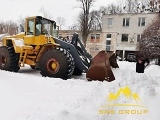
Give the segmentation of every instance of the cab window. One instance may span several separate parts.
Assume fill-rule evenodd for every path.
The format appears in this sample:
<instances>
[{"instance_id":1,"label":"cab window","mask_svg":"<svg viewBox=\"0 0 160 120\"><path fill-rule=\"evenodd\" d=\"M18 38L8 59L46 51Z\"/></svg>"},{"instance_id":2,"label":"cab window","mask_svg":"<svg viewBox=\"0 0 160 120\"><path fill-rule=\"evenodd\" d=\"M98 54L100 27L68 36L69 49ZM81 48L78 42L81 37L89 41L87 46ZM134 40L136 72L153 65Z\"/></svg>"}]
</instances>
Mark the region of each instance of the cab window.
<instances>
[{"instance_id":1,"label":"cab window","mask_svg":"<svg viewBox=\"0 0 160 120\"><path fill-rule=\"evenodd\" d=\"M34 31L34 20L28 20L27 29L27 35L33 35Z\"/></svg>"},{"instance_id":2,"label":"cab window","mask_svg":"<svg viewBox=\"0 0 160 120\"><path fill-rule=\"evenodd\" d=\"M37 36L41 34L41 24L36 24L36 36Z\"/></svg>"}]
</instances>

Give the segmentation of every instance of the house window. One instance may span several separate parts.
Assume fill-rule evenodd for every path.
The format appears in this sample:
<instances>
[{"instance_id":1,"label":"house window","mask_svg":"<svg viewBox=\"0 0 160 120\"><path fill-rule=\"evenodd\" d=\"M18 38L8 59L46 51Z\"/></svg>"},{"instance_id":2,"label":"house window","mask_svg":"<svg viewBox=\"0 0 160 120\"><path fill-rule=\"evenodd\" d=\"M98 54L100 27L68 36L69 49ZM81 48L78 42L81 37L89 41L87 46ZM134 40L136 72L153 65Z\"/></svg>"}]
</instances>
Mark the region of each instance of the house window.
<instances>
[{"instance_id":1,"label":"house window","mask_svg":"<svg viewBox=\"0 0 160 120\"><path fill-rule=\"evenodd\" d=\"M107 34L106 37L106 51L110 51L111 45L111 37L112 35L111 34Z\"/></svg>"},{"instance_id":2,"label":"house window","mask_svg":"<svg viewBox=\"0 0 160 120\"><path fill-rule=\"evenodd\" d=\"M129 20L131 19L127 18L123 18L123 26L129 26Z\"/></svg>"},{"instance_id":3,"label":"house window","mask_svg":"<svg viewBox=\"0 0 160 120\"><path fill-rule=\"evenodd\" d=\"M145 18L138 18L138 26L145 26Z\"/></svg>"},{"instance_id":4,"label":"house window","mask_svg":"<svg viewBox=\"0 0 160 120\"><path fill-rule=\"evenodd\" d=\"M90 42L100 42L100 34L91 34L91 37Z\"/></svg>"},{"instance_id":5,"label":"house window","mask_svg":"<svg viewBox=\"0 0 160 120\"><path fill-rule=\"evenodd\" d=\"M111 38L111 34L107 34L107 38Z\"/></svg>"},{"instance_id":6,"label":"house window","mask_svg":"<svg viewBox=\"0 0 160 120\"><path fill-rule=\"evenodd\" d=\"M110 49L111 46L106 46L106 51L110 51L111 47Z\"/></svg>"},{"instance_id":7,"label":"house window","mask_svg":"<svg viewBox=\"0 0 160 120\"><path fill-rule=\"evenodd\" d=\"M137 37L137 42L139 42L141 38L141 34L138 34Z\"/></svg>"},{"instance_id":8,"label":"house window","mask_svg":"<svg viewBox=\"0 0 160 120\"><path fill-rule=\"evenodd\" d=\"M95 34L91 34L91 40L89 41L94 42L95 38Z\"/></svg>"},{"instance_id":9,"label":"house window","mask_svg":"<svg viewBox=\"0 0 160 120\"><path fill-rule=\"evenodd\" d=\"M111 45L111 40L107 40L106 43L106 45Z\"/></svg>"},{"instance_id":10,"label":"house window","mask_svg":"<svg viewBox=\"0 0 160 120\"><path fill-rule=\"evenodd\" d=\"M122 34L121 41L123 42L127 42L128 40L128 34Z\"/></svg>"},{"instance_id":11,"label":"house window","mask_svg":"<svg viewBox=\"0 0 160 120\"><path fill-rule=\"evenodd\" d=\"M100 38L100 34L96 34L96 40L98 40L99 42Z\"/></svg>"},{"instance_id":12,"label":"house window","mask_svg":"<svg viewBox=\"0 0 160 120\"><path fill-rule=\"evenodd\" d=\"M112 26L112 24L113 18L108 18L107 23L108 21L107 26Z\"/></svg>"}]
</instances>

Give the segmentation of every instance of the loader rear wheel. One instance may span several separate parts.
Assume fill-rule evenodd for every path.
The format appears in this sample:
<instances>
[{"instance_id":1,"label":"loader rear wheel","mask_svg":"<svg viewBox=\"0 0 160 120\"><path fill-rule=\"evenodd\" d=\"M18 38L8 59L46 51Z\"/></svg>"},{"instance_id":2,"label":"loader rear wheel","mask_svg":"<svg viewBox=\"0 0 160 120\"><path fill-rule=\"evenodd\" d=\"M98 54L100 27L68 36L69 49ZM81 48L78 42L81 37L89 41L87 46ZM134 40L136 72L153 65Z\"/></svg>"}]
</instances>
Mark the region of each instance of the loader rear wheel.
<instances>
[{"instance_id":1,"label":"loader rear wheel","mask_svg":"<svg viewBox=\"0 0 160 120\"><path fill-rule=\"evenodd\" d=\"M18 72L18 71L20 68L18 63L19 61L19 54L16 54L13 47L3 46L1 46L0 49L0 68L1 70L5 70L14 72Z\"/></svg>"},{"instance_id":2,"label":"loader rear wheel","mask_svg":"<svg viewBox=\"0 0 160 120\"><path fill-rule=\"evenodd\" d=\"M42 76L54 77L59 78L66 79L70 78L73 73L75 65L74 67L74 61L72 55L64 49L60 48L53 48L49 50L44 53L43 54L39 62L39 67L41 72L40 72Z\"/></svg>"}]
</instances>

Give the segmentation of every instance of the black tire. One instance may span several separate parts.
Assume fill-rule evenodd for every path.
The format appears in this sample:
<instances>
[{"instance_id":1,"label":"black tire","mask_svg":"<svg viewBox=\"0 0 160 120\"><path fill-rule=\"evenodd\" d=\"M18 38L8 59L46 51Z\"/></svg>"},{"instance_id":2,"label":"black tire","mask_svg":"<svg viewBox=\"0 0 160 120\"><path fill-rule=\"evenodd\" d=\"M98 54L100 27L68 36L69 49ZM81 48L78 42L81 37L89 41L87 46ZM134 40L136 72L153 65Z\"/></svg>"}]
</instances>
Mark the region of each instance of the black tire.
<instances>
[{"instance_id":1,"label":"black tire","mask_svg":"<svg viewBox=\"0 0 160 120\"><path fill-rule=\"evenodd\" d=\"M83 71L79 69L76 67L75 68L73 74L74 75L78 75L78 76L82 75Z\"/></svg>"},{"instance_id":2,"label":"black tire","mask_svg":"<svg viewBox=\"0 0 160 120\"><path fill-rule=\"evenodd\" d=\"M18 72L20 68L19 65L18 61L19 63L19 54L16 54L13 47L3 46L1 46L0 49L0 68L1 70L5 70L14 72Z\"/></svg>"},{"instance_id":3,"label":"black tire","mask_svg":"<svg viewBox=\"0 0 160 120\"><path fill-rule=\"evenodd\" d=\"M59 78L66 79L70 78L73 73L75 65L74 66L74 61L72 55L64 49L60 48L53 48L49 50L44 53L43 54L40 59L39 64L39 68L41 72L40 72L42 76L45 76Z\"/></svg>"},{"instance_id":4,"label":"black tire","mask_svg":"<svg viewBox=\"0 0 160 120\"><path fill-rule=\"evenodd\" d=\"M35 66L34 65L30 65L31 69L35 69Z\"/></svg>"}]
</instances>

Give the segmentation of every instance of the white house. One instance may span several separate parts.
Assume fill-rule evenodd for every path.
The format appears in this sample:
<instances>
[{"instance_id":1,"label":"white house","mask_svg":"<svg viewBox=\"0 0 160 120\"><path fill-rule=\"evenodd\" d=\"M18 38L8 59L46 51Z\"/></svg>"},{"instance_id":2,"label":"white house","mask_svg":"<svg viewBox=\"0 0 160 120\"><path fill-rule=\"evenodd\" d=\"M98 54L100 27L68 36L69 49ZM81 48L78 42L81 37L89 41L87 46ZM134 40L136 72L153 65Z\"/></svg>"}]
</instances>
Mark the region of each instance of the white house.
<instances>
[{"instance_id":1,"label":"white house","mask_svg":"<svg viewBox=\"0 0 160 120\"><path fill-rule=\"evenodd\" d=\"M158 14L160 14L157 12L153 12L155 13L130 13L112 14L107 14L103 15L102 20L102 42L104 48L102 49L106 49L108 51L116 51L116 52L120 57L125 58L128 53L138 51L137 48L137 43L141 37L141 35L146 27L151 23L153 19L155 19Z\"/></svg>"}]
</instances>

